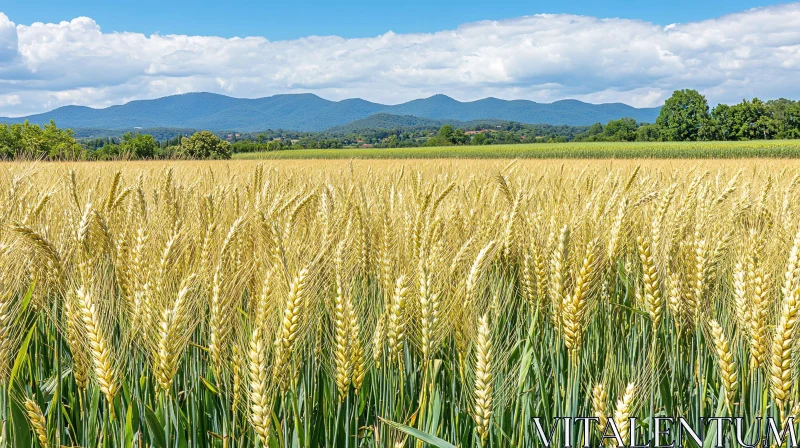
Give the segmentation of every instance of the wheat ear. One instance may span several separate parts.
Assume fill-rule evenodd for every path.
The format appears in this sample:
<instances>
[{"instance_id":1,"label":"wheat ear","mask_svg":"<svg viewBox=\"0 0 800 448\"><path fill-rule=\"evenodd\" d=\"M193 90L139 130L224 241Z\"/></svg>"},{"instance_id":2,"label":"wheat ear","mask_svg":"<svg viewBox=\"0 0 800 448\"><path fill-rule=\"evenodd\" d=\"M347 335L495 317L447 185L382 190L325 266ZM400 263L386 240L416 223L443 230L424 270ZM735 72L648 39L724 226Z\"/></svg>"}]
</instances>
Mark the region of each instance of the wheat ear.
<instances>
[{"instance_id":1,"label":"wheat ear","mask_svg":"<svg viewBox=\"0 0 800 448\"><path fill-rule=\"evenodd\" d=\"M116 372L112 364L112 357L107 340L104 335L100 324L98 311L95 304L91 293L81 288L76 291L76 295L80 306L80 312L84 325L96 376L100 387L110 405L113 406L113 401L117 391L118 387L116 383Z\"/></svg>"},{"instance_id":2,"label":"wheat ear","mask_svg":"<svg viewBox=\"0 0 800 448\"><path fill-rule=\"evenodd\" d=\"M159 385L168 394L174 378L177 372L185 343L191 318L191 308L187 301L187 296L190 289L189 285L195 276L191 276L183 281L183 286L179 291L171 308L166 310L159 323L158 336L156 375Z\"/></svg>"},{"instance_id":3,"label":"wheat ear","mask_svg":"<svg viewBox=\"0 0 800 448\"><path fill-rule=\"evenodd\" d=\"M564 288L565 290L565 279L566 259L568 246L569 228L565 225L562 229L559 235L558 243L551 255L550 262L550 295L553 305L553 311L551 315L554 327L561 329L562 304L565 299Z\"/></svg>"},{"instance_id":4,"label":"wheat ear","mask_svg":"<svg viewBox=\"0 0 800 448\"><path fill-rule=\"evenodd\" d=\"M83 328L82 316L76 311L74 301L78 299L72 294L68 294L64 301L65 306L66 330L66 338L72 357L72 371L77 387L81 390L85 390L88 384L90 363L88 359L89 356L86 352L86 340Z\"/></svg>"},{"instance_id":5,"label":"wheat ear","mask_svg":"<svg viewBox=\"0 0 800 448\"><path fill-rule=\"evenodd\" d=\"M363 383L366 373L366 364L364 356L364 350L360 334L361 331L358 316L354 308L351 304L350 309L349 341L350 353L350 361L352 368L352 375L351 382L357 395Z\"/></svg>"},{"instance_id":6,"label":"wheat ear","mask_svg":"<svg viewBox=\"0 0 800 448\"><path fill-rule=\"evenodd\" d=\"M658 330L663 314L663 302L655 264L651 249L651 245L649 241L642 238L638 238L639 253L642 265L642 278L644 293L644 300L648 313L651 317L653 329Z\"/></svg>"},{"instance_id":7,"label":"wheat ear","mask_svg":"<svg viewBox=\"0 0 800 448\"><path fill-rule=\"evenodd\" d=\"M492 412L493 392L492 353L492 339L488 319L488 314L484 314L478 321L476 344L475 377L475 402L473 412L473 417L476 423L476 430L483 444L489 434L489 425Z\"/></svg>"},{"instance_id":8,"label":"wheat ear","mask_svg":"<svg viewBox=\"0 0 800 448\"><path fill-rule=\"evenodd\" d=\"M420 258L418 273L419 277L419 300L421 316L421 341L424 361L429 361L433 345L434 332L438 323L439 300L437 294L432 292L432 280L428 263L422 258Z\"/></svg>"},{"instance_id":9,"label":"wheat ear","mask_svg":"<svg viewBox=\"0 0 800 448\"><path fill-rule=\"evenodd\" d=\"M699 317L704 305L705 293L707 288L708 262L708 253L706 240L700 238L698 231L695 235L694 254L694 269L692 281L690 298L691 318L696 326L699 321Z\"/></svg>"},{"instance_id":10,"label":"wheat ear","mask_svg":"<svg viewBox=\"0 0 800 448\"><path fill-rule=\"evenodd\" d=\"M791 354L794 341L794 332L798 316L798 296L800 296L800 289L797 289L783 300L779 321L773 338L770 369L770 381L773 398L782 412L790 398L793 381L792 372L792 358Z\"/></svg>"},{"instance_id":11,"label":"wheat ear","mask_svg":"<svg viewBox=\"0 0 800 448\"><path fill-rule=\"evenodd\" d=\"M376 369L380 370L382 366L382 359L384 351L385 323L387 314L385 311L378 318L372 337L372 353L373 363Z\"/></svg>"},{"instance_id":12,"label":"wheat ear","mask_svg":"<svg viewBox=\"0 0 800 448\"><path fill-rule=\"evenodd\" d=\"M343 291L342 281L337 273L336 285L337 291L334 303L334 312L333 316L334 324L334 362L335 372L334 377L340 402L346 398L351 378L352 367L349 350L350 323L349 314L349 305Z\"/></svg>"},{"instance_id":13,"label":"wheat ear","mask_svg":"<svg viewBox=\"0 0 800 448\"><path fill-rule=\"evenodd\" d=\"M722 328L717 321L712 319L708 322L711 328L711 334L718 360L719 372L725 395L725 400L730 411L734 404L738 383L738 376L735 362L729 346L728 340L724 333Z\"/></svg>"},{"instance_id":14,"label":"wheat ear","mask_svg":"<svg viewBox=\"0 0 800 448\"><path fill-rule=\"evenodd\" d=\"M272 407L269 397L268 384L267 355L267 349L260 323L256 323L249 342L248 361L248 372L250 387L250 418L252 426L264 446L269 446L269 431Z\"/></svg>"},{"instance_id":15,"label":"wheat ear","mask_svg":"<svg viewBox=\"0 0 800 448\"><path fill-rule=\"evenodd\" d=\"M391 303L389 310L387 322L387 333L386 337L388 346L388 357L390 360L397 359L401 359L401 354L405 337L405 320L404 316L405 308L405 303L408 289L406 276L400 276L396 281Z\"/></svg>"},{"instance_id":16,"label":"wheat ear","mask_svg":"<svg viewBox=\"0 0 800 448\"><path fill-rule=\"evenodd\" d=\"M25 398L24 404L28 418L41 447L44 448L48 448L47 421L41 409L38 404L29 398Z\"/></svg>"},{"instance_id":17,"label":"wheat ear","mask_svg":"<svg viewBox=\"0 0 800 448\"><path fill-rule=\"evenodd\" d=\"M769 278L769 273L763 273L761 269L750 267L748 270L751 277L752 289L752 308L749 314L751 346L751 365L754 369L760 367L764 364L766 356L768 342L767 329L767 319L770 307L769 292L767 285Z\"/></svg>"},{"instance_id":18,"label":"wheat ear","mask_svg":"<svg viewBox=\"0 0 800 448\"><path fill-rule=\"evenodd\" d=\"M732 283L734 295L735 313L738 325L749 338L751 334L751 323L750 319L751 311L751 307L750 298L748 290L746 264L743 259L739 259L734 265L732 276Z\"/></svg>"},{"instance_id":19,"label":"wheat ear","mask_svg":"<svg viewBox=\"0 0 800 448\"><path fill-rule=\"evenodd\" d=\"M608 420L608 409L607 405L608 397L606 387L604 383L600 382L593 387L592 392L592 409L594 417L597 418L597 427L599 431L603 432L607 426Z\"/></svg>"},{"instance_id":20,"label":"wheat ear","mask_svg":"<svg viewBox=\"0 0 800 448\"><path fill-rule=\"evenodd\" d=\"M248 356L247 371L250 388L249 396L250 400L250 421L256 433L264 446L269 446L269 432L272 409L268 390L269 380L267 364L267 347L265 329L269 308L269 301L272 290L272 279L273 271L268 271L264 277L261 293L255 306L255 318L253 323L248 346Z\"/></svg>"},{"instance_id":21,"label":"wheat ear","mask_svg":"<svg viewBox=\"0 0 800 448\"><path fill-rule=\"evenodd\" d=\"M580 352L583 338L583 324L588 306L588 295L594 274L595 267L596 245L596 241L592 240L587 245L585 257L576 278L573 293L565 298L565 302L562 308L563 316L563 329L565 344L569 351L573 361L577 361L577 358Z\"/></svg>"},{"instance_id":22,"label":"wheat ear","mask_svg":"<svg viewBox=\"0 0 800 448\"><path fill-rule=\"evenodd\" d=\"M286 376L295 342L298 336L303 316L303 308L306 291L306 282L308 274L308 270L304 267L294 279L290 287L289 293L286 299L281 324L280 331L277 342L274 371L274 375L278 378L282 389L285 389L287 385Z\"/></svg>"},{"instance_id":23,"label":"wheat ear","mask_svg":"<svg viewBox=\"0 0 800 448\"><path fill-rule=\"evenodd\" d=\"M0 294L0 361L2 364L0 367L0 377L4 382L10 373L9 367L12 363L12 361L16 355L14 347L14 331L13 324L15 320L14 311L14 305L15 301L12 292L4 292Z\"/></svg>"},{"instance_id":24,"label":"wheat ear","mask_svg":"<svg viewBox=\"0 0 800 448\"><path fill-rule=\"evenodd\" d=\"M622 397L618 399L614 413L614 421L619 431L619 433L623 442L629 439L630 429L630 419L635 391L635 383L629 383L626 388Z\"/></svg>"}]
</instances>

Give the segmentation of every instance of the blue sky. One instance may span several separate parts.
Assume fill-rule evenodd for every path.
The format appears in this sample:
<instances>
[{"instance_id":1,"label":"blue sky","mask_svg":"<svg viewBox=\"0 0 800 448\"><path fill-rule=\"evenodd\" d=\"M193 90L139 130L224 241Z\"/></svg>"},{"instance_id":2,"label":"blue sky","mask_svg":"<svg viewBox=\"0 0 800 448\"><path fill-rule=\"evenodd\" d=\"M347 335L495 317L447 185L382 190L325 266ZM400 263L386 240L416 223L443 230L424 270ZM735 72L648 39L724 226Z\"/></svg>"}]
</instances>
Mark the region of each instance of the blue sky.
<instances>
[{"instance_id":1,"label":"blue sky","mask_svg":"<svg viewBox=\"0 0 800 448\"><path fill-rule=\"evenodd\" d=\"M6 0L0 3L0 10L18 24L30 24L34 22L58 22L84 16L93 18L105 31L222 36L263 36L271 40L293 39L311 35L336 35L344 37L365 37L378 35L390 30L399 33L429 32L454 28L461 24L483 20L497 20L544 13L561 13L593 16L603 18L620 18L637 19L663 25L679 22L690 22L712 18L760 6L778 4L770 1L716 0L624 1L620 0L590 1L534 1L504 0L500 1L472 0L445 1L407 0L397 2L375 1L249 1L189 0L173 1L44 0L30 1Z\"/></svg>"},{"instance_id":2,"label":"blue sky","mask_svg":"<svg viewBox=\"0 0 800 448\"><path fill-rule=\"evenodd\" d=\"M233 0L192 2L47 0L33 2L0 0L0 116L24 116L67 105L104 107L136 100L200 91L250 98L293 93L312 93L331 100L359 98L390 105L442 93L464 102L490 97L548 102L572 98L592 103L620 102L639 107L659 106L677 89L698 89L712 104L738 102L747 97L800 99L800 2L777 4L766 2L675 0L667 2L636 1L526 2L514 0L441 2L413 0L398 2L284 2L247 4Z\"/></svg>"}]
</instances>

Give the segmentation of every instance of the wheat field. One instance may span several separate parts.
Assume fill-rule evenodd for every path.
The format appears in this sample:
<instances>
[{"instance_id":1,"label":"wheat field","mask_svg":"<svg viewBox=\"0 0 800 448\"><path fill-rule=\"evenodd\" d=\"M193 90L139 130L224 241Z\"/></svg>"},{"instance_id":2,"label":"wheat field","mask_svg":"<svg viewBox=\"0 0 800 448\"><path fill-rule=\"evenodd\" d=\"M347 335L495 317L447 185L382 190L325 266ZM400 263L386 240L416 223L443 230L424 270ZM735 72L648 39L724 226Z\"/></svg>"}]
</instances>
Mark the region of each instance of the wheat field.
<instances>
[{"instance_id":1,"label":"wheat field","mask_svg":"<svg viewBox=\"0 0 800 448\"><path fill-rule=\"evenodd\" d=\"M457 161L338 161L21 164L0 164L0 409L2 446L31 447L472 447L543 446L540 437L568 416L597 418L556 435L552 446L601 445L602 428L613 428L604 446L627 445L633 432L652 431L654 416L679 416L694 428L706 428L706 417L742 416L741 436L750 441L765 437L758 417L785 422L799 413L797 327L800 308L800 163L793 161ZM737 427L720 425L725 440L733 440ZM713 425L701 439L716 435Z\"/></svg>"},{"instance_id":2,"label":"wheat field","mask_svg":"<svg viewBox=\"0 0 800 448\"><path fill-rule=\"evenodd\" d=\"M261 152L234 153L232 158L244 160L328 159L441 159L449 158L462 159L658 159L725 159L772 158L797 159L800 155L800 142L796 140L745 140L739 141L648 142L586 142L542 143L424 147L373 148L307 149L295 149Z\"/></svg>"}]
</instances>

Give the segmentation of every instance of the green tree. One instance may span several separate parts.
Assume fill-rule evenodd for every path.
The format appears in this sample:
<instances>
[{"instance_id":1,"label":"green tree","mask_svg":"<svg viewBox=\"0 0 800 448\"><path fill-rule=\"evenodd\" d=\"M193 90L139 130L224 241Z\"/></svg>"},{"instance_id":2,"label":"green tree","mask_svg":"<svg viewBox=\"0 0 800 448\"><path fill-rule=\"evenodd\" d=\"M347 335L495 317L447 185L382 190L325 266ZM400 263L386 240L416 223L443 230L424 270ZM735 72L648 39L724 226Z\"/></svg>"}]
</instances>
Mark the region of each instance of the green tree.
<instances>
[{"instance_id":1,"label":"green tree","mask_svg":"<svg viewBox=\"0 0 800 448\"><path fill-rule=\"evenodd\" d=\"M659 140L660 136L659 129L658 125L654 124L642 124L636 131L636 141L651 142Z\"/></svg>"},{"instance_id":2,"label":"green tree","mask_svg":"<svg viewBox=\"0 0 800 448\"><path fill-rule=\"evenodd\" d=\"M98 160L111 160L119 158L120 154L120 145L115 143L107 143L91 152L91 158Z\"/></svg>"},{"instance_id":3,"label":"green tree","mask_svg":"<svg viewBox=\"0 0 800 448\"><path fill-rule=\"evenodd\" d=\"M466 145L469 141L469 136L466 135L463 129L459 128L454 130L452 134L450 139L450 143L457 145Z\"/></svg>"},{"instance_id":4,"label":"green tree","mask_svg":"<svg viewBox=\"0 0 800 448\"><path fill-rule=\"evenodd\" d=\"M707 133L710 137L711 140L732 140L737 138L732 128L734 128L732 111L730 106L726 104L719 104L712 109L712 111Z\"/></svg>"},{"instance_id":5,"label":"green tree","mask_svg":"<svg viewBox=\"0 0 800 448\"><path fill-rule=\"evenodd\" d=\"M621 119L609 121L605 127L603 133L605 140L614 141L635 141L637 134L638 124L634 118L626 117Z\"/></svg>"},{"instance_id":6,"label":"green tree","mask_svg":"<svg viewBox=\"0 0 800 448\"><path fill-rule=\"evenodd\" d=\"M184 138L181 143L178 155L182 157L197 159L231 159L231 147L230 143L221 139L209 131L200 131L188 138Z\"/></svg>"},{"instance_id":7,"label":"green tree","mask_svg":"<svg viewBox=\"0 0 800 448\"><path fill-rule=\"evenodd\" d=\"M595 141L602 138L604 130L604 128L602 124L598 122L593 124L585 131L577 134L574 138L575 141ZM555 139L551 138L546 141L550 142Z\"/></svg>"},{"instance_id":8,"label":"green tree","mask_svg":"<svg viewBox=\"0 0 800 448\"><path fill-rule=\"evenodd\" d=\"M139 133L135 134L127 133L121 137L120 149L120 153L128 156L134 159L148 159L154 157L158 148L158 144L152 135Z\"/></svg>"},{"instance_id":9,"label":"green tree","mask_svg":"<svg viewBox=\"0 0 800 448\"><path fill-rule=\"evenodd\" d=\"M602 124L598 122L599 123L595 123L589 127L585 134L590 137L596 135L603 133L604 129Z\"/></svg>"},{"instance_id":10,"label":"green tree","mask_svg":"<svg viewBox=\"0 0 800 448\"><path fill-rule=\"evenodd\" d=\"M388 139L386 143L386 146L390 148L396 148L400 146L400 140L397 135L391 135Z\"/></svg>"},{"instance_id":11,"label":"green tree","mask_svg":"<svg viewBox=\"0 0 800 448\"><path fill-rule=\"evenodd\" d=\"M53 160L76 160L81 158L84 152L83 148L75 139L72 130L58 128L52 120L43 127L27 122L11 125L0 125L0 154L10 158L22 156L36 158L43 158Z\"/></svg>"},{"instance_id":12,"label":"green tree","mask_svg":"<svg viewBox=\"0 0 800 448\"><path fill-rule=\"evenodd\" d=\"M794 101L782 98L780 99L767 101L766 105L770 116L775 120L777 131L775 138L793 139L800 138L800 101Z\"/></svg>"},{"instance_id":13,"label":"green tree","mask_svg":"<svg viewBox=\"0 0 800 448\"><path fill-rule=\"evenodd\" d=\"M46 153L52 159L74 160L79 158L83 149L77 142L71 129L62 129L57 127L52 119L48 124L41 128L37 126L29 126L29 129L41 129L40 138L40 153Z\"/></svg>"},{"instance_id":14,"label":"green tree","mask_svg":"<svg viewBox=\"0 0 800 448\"><path fill-rule=\"evenodd\" d=\"M437 137L441 142L443 144L451 144L453 135L454 134L454 130L453 126L449 124L446 124L441 127L437 133Z\"/></svg>"},{"instance_id":15,"label":"green tree","mask_svg":"<svg viewBox=\"0 0 800 448\"><path fill-rule=\"evenodd\" d=\"M757 98L753 98L751 101L744 100L740 103L731 107L731 112L734 133L738 139L769 139L777 132L771 118L768 113L767 106Z\"/></svg>"},{"instance_id":16,"label":"green tree","mask_svg":"<svg viewBox=\"0 0 800 448\"><path fill-rule=\"evenodd\" d=\"M662 139L670 141L695 141L700 139L703 127L709 125L710 117L708 104L706 98L695 90L676 90L662 108L656 122L660 127Z\"/></svg>"}]
</instances>

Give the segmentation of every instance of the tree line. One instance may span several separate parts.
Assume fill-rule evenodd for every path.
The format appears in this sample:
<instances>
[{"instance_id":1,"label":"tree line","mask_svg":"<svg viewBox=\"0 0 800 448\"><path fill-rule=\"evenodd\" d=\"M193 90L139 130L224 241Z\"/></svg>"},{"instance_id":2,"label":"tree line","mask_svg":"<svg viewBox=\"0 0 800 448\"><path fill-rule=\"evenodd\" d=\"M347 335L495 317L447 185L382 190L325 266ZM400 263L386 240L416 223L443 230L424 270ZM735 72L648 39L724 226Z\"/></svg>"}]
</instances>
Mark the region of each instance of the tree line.
<instances>
[{"instance_id":1,"label":"tree line","mask_svg":"<svg viewBox=\"0 0 800 448\"><path fill-rule=\"evenodd\" d=\"M706 98L695 90L678 90L666 101L655 123L638 123L630 117L611 121L604 126L599 123L590 126L587 131L576 136L575 141L721 141L775 139L800 139L800 102L786 99L769 100L765 102L755 98L749 101L745 99L734 105L720 104L710 109Z\"/></svg>"},{"instance_id":2,"label":"tree line","mask_svg":"<svg viewBox=\"0 0 800 448\"><path fill-rule=\"evenodd\" d=\"M208 131L197 132L190 136L179 136L163 142L157 141L152 135L139 133L126 133L118 139L112 138L89 139L81 142L75 139L74 132L70 129L58 128L53 121L43 126L26 123L7 125L0 124L0 158L6 159L57 160L168 159L231 159L231 144Z\"/></svg>"}]
</instances>

